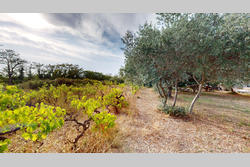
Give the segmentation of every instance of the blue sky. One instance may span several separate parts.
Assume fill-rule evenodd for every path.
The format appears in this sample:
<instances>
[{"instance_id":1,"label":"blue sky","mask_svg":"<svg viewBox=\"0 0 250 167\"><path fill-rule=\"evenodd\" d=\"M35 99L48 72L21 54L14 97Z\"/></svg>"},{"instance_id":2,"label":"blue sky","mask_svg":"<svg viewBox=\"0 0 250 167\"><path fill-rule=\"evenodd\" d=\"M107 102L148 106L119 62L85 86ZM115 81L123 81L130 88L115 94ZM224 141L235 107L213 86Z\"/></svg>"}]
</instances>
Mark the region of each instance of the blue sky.
<instances>
[{"instance_id":1,"label":"blue sky","mask_svg":"<svg viewBox=\"0 0 250 167\"><path fill-rule=\"evenodd\" d=\"M122 45L121 38L127 30L133 31L133 32L137 31L139 25L144 24L146 21L151 22L156 22L155 15L148 13L128 14L112 13L98 14L94 13L88 14L52 14L24 13L20 14L16 13L7 13L5 14L0 14L0 39L1 49L12 49L19 53L21 57L31 62L39 62L45 64L70 63L79 65L86 70L91 70L108 74L117 74L124 61L124 56L121 49Z\"/></svg>"}]
</instances>

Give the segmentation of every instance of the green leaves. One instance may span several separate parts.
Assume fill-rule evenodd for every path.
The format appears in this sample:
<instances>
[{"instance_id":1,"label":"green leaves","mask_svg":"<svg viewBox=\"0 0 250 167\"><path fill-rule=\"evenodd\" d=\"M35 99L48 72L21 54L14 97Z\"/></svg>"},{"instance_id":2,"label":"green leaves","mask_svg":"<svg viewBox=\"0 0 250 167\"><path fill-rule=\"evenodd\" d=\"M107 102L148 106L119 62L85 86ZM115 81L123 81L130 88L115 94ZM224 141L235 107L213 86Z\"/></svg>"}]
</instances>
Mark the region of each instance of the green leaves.
<instances>
[{"instance_id":1,"label":"green leaves","mask_svg":"<svg viewBox=\"0 0 250 167\"><path fill-rule=\"evenodd\" d=\"M114 126L116 118L116 116L109 113L106 112L108 111L103 111L105 112L102 112L98 114L96 114L92 117L96 125L96 128L98 128L102 130L107 130L108 128L112 128Z\"/></svg>"},{"instance_id":2,"label":"green leaves","mask_svg":"<svg viewBox=\"0 0 250 167\"><path fill-rule=\"evenodd\" d=\"M123 70L125 74L126 79L140 85L150 86L157 83L161 80L169 86L173 86L173 82L185 82L189 77L196 78L198 84L203 84L207 82L223 80L230 80L234 82L238 80L242 81L249 82L250 78L249 67L250 58L249 47L250 42L249 37L249 14L228 14L206 13L188 13L184 14L180 13L159 13L158 21L162 24L161 28L151 24L146 23L138 28L137 33L127 32L123 38L125 59L125 66Z\"/></svg>"},{"instance_id":3,"label":"green leaves","mask_svg":"<svg viewBox=\"0 0 250 167\"><path fill-rule=\"evenodd\" d=\"M43 139L51 132L55 129L63 126L64 122L64 116L66 113L65 109L43 104L45 103L36 103L35 106L25 106L27 98L29 95L29 93L25 93L17 88L16 86L6 86L5 89L2 88L0 96L0 128L2 133L9 131L14 127L19 127L22 132L22 137L26 140L30 140L35 141ZM0 152L6 150L7 146L10 143L7 141L0 142ZM34 92L31 92L32 95L30 97L34 95Z\"/></svg>"},{"instance_id":4,"label":"green leaves","mask_svg":"<svg viewBox=\"0 0 250 167\"><path fill-rule=\"evenodd\" d=\"M5 110L8 109L14 109L25 105L25 101L24 92L19 89L18 90L16 86L6 86L4 90L2 85L0 91L0 112Z\"/></svg>"},{"instance_id":5,"label":"green leaves","mask_svg":"<svg viewBox=\"0 0 250 167\"><path fill-rule=\"evenodd\" d=\"M95 125L94 127L101 130L105 130L114 126L116 118L116 116L112 114L107 111L107 107L110 106L116 107L120 109L128 104L124 98L122 88L126 85L122 85L118 86L121 88L113 88L109 89L108 87L103 85L100 83L96 83L94 88L91 86L87 87L91 92L91 89L101 90L102 91L101 96L97 96L97 95L93 98L87 98L87 96L83 96L79 99L75 98L71 101L71 105L77 109L77 110L81 110L83 113L87 114L88 118L90 118L94 121Z\"/></svg>"},{"instance_id":6,"label":"green leaves","mask_svg":"<svg viewBox=\"0 0 250 167\"><path fill-rule=\"evenodd\" d=\"M112 88L108 94L104 96L103 95L103 99L102 102L104 106L110 106L108 105L116 107L121 108L127 105L127 103L123 95L121 94L123 93L121 89L116 88Z\"/></svg>"},{"instance_id":7,"label":"green leaves","mask_svg":"<svg viewBox=\"0 0 250 167\"><path fill-rule=\"evenodd\" d=\"M137 34L128 33L122 38L125 44L124 53L126 57L125 62L125 76L133 82L146 84L149 82L156 82L161 78L165 78L169 81L173 79L180 78L180 80L184 80L183 74L187 72L194 74L203 81L200 82L219 79L220 77L229 78L234 78L238 74L238 78L242 79L249 74L249 67L246 65L249 60L249 49L248 47L250 42L249 37L249 14L227 14L205 13L198 13L194 14L190 13L183 14L177 13L158 13L158 21L164 26L159 29L147 23L139 27Z\"/></svg>"},{"instance_id":8,"label":"green leaves","mask_svg":"<svg viewBox=\"0 0 250 167\"><path fill-rule=\"evenodd\" d=\"M0 153L4 153L2 152L7 151L8 147L9 143L10 145L10 140L6 139L2 141L0 139Z\"/></svg>"},{"instance_id":9,"label":"green leaves","mask_svg":"<svg viewBox=\"0 0 250 167\"><path fill-rule=\"evenodd\" d=\"M137 91L138 91L140 87L137 85L131 84L130 86L132 90L132 94L135 95Z\"/></svg>"},{"instance_id":10,"label":"green leaves","mask_svg":"<svg viewBox=\"0 0 250 167\"><path fill-rule=\"evenodd\" d=\"M58 107L49 106L42 103L39 106L37 103L36 107L28 107L30 106L21 107L17 109L13 110L7 110L3 112L4 113L0 115L0 121L1 127L5 127L10 125L14 125L20 127L23 132L22 137L27 140L30 139L34 141L41 139L42 135L46 133L46 135L55 129L60 127L64 124L63 119L65 114L65 110Z\"/></svg>"},{"instance_id":11,"label":"green leaves","mask_svg":"<svg viewBox=\"0 0 250 167\"><path fill-rule=\"evenodd\" d=\"M83 87L79 87L62 85L57 87L52 86L46 87L45 86L36 91L25 92L19 89L15 86L0 87L0 127L1 133L7 132L15 128L20 128L22 138L26 140L30 140L34 142L45 139L47 135L56 129L62 127L64 123L64 117L66 113L66 110L62 108L57 104L65 105L64 103L70 103L69 109L71 106L77 109L72 111L79 111L84 113L94 124L93 128L103 131L113 127L115 124L116 116L108 112L106 106L113 106L119 109L127 105L123 92L124 84L117 86L112 85L112 83L106 83L106 86L100 82L97 82L93 84L88 84ZM0 152L6 151L6 150L9 143L7 139L6 141L0 141ZM62 99L63 103L56 103ZM47 105L52 104L54 105Z\"/></svg>"}]
</instances>

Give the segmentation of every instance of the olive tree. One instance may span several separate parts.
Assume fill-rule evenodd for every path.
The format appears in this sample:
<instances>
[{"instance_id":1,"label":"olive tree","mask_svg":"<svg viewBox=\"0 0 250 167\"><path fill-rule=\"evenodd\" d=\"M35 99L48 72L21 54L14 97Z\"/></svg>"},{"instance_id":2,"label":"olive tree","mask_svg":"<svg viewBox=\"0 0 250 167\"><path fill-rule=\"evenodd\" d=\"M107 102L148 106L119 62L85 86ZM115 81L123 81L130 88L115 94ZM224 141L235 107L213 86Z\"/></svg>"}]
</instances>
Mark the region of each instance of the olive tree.
<instances>
[{"instance_id":1,"label":"olive tree","mask_svg":"<svg viewBox=\"0 0 250 167\"><path fill-rule=\"evenodd\" d=\"M175 99L173 105L174 106L176 102L178 82L184 81L189 78L192 77L199 86L198 91L191 103L188 111L192 113L194 105L201 93L203 85L208 82L212 82L222 80L244 79L249 80L249 25L249 14L200 14L174 14L159 14L158 20L162 27L158 28L150 24L145 24L139 27L138 32L134 34L129 32L123 37L125 60L125 69L124 67L125 76L136 82L143 83L153 83L157 85L160 96L165 99L164 105L166 104L167 98L166 92L163 86L168 86L175 85L176 89Z\"/></svg>"},{"instance_id":2,"label":"olive tree","mask_svg":"<svg viewBox=\"0 0 250 167\"><path fill-rule=\"evenodd\" d=\"M177 61L179 60L181 55L174 46L175 42L172 35L173 31L167 31L162 32L158 29L150 24L147 23L142 26L140 26L139 30L135 35L129 32L124 36L123 41L125 45L124 51L126 57L125 64L125 75L133 78L132 81L136 80L138 82L145 84L149 83L156 84L160 95L163 99L164 106L166 105L169 94L173 85L175 85L176 91L173 106L174 106L176 102L177 92L177 84L180 79L180 75L181 61Z\"/></svg>"},{"instance_id":3,"label":"olive tree","mask_svg":"<svg viewBox=\"0 0 250 167\"><path fill-rule=\"evenodd\" d=\"M202 87L206 82L215 81L222 78L235 78L235 74L237 74L237 78L241 78L240 74L249 74L249 34L247 17L242 17L242 15L234 17L229 14L185 14L184 19L174 20L174 22L178 22L177 26L175 29L182 51L182 59L184 68L184 72L188 75L192 76L199 86L198 92L191 103L189 108L189 112L192 113L193 107L200 95L202 90ZM160 17L165 17L164 15Z\"/></svg>"}]
</instances>

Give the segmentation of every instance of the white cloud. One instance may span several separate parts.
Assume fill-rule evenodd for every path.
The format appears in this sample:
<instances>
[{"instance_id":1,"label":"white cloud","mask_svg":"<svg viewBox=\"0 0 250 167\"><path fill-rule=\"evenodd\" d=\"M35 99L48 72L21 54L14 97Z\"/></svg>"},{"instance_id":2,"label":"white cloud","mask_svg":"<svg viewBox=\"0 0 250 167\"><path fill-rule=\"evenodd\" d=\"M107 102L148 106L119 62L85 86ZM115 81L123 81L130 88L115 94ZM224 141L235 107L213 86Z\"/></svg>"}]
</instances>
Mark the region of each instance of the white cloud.
<instances>
[{"instance_id":1,"label":"white cloud","mask_svg":"<svg viewBox=\"0 0 250 167\"><path fill-rule=\"evenodd\" d=\"M138 14L132 13L127 15L131 16L129 17L125 14L105 14L103 15L105 19L109 21L109 22L114 28L121 36L125 34L127 30L129 30L135 32L138 30L138 26L144 24L146 20L150 22L150 21L155 22L156 20L154 19L156 19L154 14L150 14L140 13Z\"/></svg>"},{"instance_id":2,"label":"white cloud","mask_svg":"<svg viewBox=\"0 0 250 167\"><path fill-rule=\"evenodd\" d=\"M38 13L8 13L6 14L0 14L2 15L1 19L4 18L6 18L2 20L18 23L33 29L50 29L55 27L44 19L42 15Z\"/></svg>"},{"instance_id":3,"label":"white cloud","mask_svg":"<svg viewBox=\"0 0 250 167\"><path fill-rule=\"evenodd\" d=\"M77 19L74 24L75 15L66 15L66 20L57 18L47 19L46 15L33 13L29 14L0 14L0 44L3 44L5 48L8 47L17 51L27 60L41 62L46 64L65 63L73 63L82 64L92 70L96 70L100 72L113 73L117 73L119 68L122 64L124 59L122 52L120 49L120 38L127 30L136 31L139 25L144 23L146 19L155 19L149 14L91 14L77 15ZM68 24L63 22L68 21Z\"/></svg>"}]
</instances>

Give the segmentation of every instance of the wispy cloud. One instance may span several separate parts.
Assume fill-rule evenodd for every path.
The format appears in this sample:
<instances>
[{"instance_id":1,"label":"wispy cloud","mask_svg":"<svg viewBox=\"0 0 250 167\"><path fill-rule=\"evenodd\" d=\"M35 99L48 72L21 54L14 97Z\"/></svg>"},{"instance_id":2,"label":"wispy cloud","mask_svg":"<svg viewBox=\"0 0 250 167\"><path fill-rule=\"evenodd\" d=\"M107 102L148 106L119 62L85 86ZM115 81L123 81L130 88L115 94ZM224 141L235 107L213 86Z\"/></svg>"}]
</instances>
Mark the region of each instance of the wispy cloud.
<instances>
[{"instance_id":1,"label":"wispy cloud","mask_svg":"<svg viewBox=\"0 0 250 167\"><path fill-rule=\"evenodd\" d=\"M138 28L139 24L144 24L146 20L151 21L155 21L154 15L150 14L38 14L34 13L28 14L9 14L0 14L0 44L5 45L0 47L13 49L20 53L20 56L30 61L34 61L47 64L66 63L72 63L81 65L83 68L100 72L116 74L123 63L124 57L122 52L120 49L122 45L121 38L127 30L136 31Z\"/></svg>"}]
</instances>

